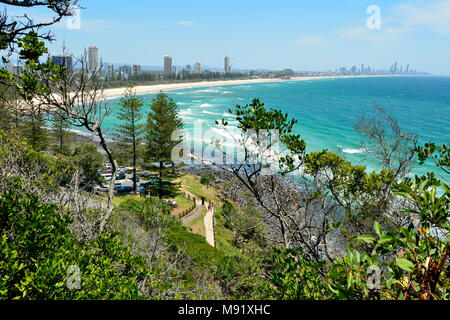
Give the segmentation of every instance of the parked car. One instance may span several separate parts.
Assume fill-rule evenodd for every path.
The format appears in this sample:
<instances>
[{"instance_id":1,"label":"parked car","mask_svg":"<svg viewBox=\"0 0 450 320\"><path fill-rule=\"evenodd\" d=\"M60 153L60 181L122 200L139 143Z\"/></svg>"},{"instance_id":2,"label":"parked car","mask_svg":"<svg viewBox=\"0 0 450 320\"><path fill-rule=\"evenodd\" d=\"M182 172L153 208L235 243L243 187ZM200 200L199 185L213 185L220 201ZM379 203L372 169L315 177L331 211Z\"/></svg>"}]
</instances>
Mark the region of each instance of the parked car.
<instances>
[{"instance_id":1,"label":"parked car","mask_svg":"<svg viewBox=\"0 0 450 320\"><path fill-rule=\"evenodd\" d=\"M112 176L111 174L103 173L100 175L107 181L111 180Z\"/></svg>"},{"instance_id":2,"label":"parked car","mask_svg":"<svg viewBox=\"0 0 450 320\"><path fill-rule=\"evenodd\" d=\"M116 182L114 186L114 190L117 190L122 187L122 183L120 182Z\"/></svg>"},{"instance_id":3,"label":"parked car","mask_svg":"<svg viewBox=\"0 0 450 320\"><path fill-rule=\"evenodd\" d=\"M124 186L120 188L117 191L118 194L123 194L130 193L135 189L131 186Z\"/></svg>"},{"instance_id":4,"label":"parked car","mask_svg":"<svg viewBox=\"0 0 450 320\"><path fill-rule=\"evenodd\" d=\"M116 175L116 180L125 180L126 178L126 174L124 173L120 173Z\"/></svg>"},{"instance_id":5,"label":"parked car","mask_svg":"<svg viewBox=\"0 0 450 320\"><path fill-rule=\"evenodd\" d=\"M138 175L139 176L143 178L150 178L156 175L146 172L139 172Z\"/></svg>"},{"instance_id":6,"label":"parked car","mask_svg":"<svg viewBox=\"0 0 450 320\"><path fill-rule=\"evenodd\" d=\"M148 195L148 191L147 190L144 186L140 185L137 188L137 192L145 195Z\"/></svg>"}]
</instances>

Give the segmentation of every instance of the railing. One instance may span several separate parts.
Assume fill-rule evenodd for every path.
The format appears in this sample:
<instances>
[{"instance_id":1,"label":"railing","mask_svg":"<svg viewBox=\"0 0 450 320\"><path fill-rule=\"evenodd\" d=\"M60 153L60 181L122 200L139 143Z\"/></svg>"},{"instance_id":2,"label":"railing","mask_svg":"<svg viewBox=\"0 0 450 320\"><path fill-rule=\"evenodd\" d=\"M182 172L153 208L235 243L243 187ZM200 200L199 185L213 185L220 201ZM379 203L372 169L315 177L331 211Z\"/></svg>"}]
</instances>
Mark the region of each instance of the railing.
<instances>
[{"instance_id":1,"label":"railing","mask_svg":"<svg viewBox=\"0 0 450 320\"><path fill-rule=\"evenodd\" d=\"M192 212L197 206L196 197L187 193L186 191L183 191L183 196L187 198L188 199L193 201L193 205L184 211L180 214L178 216L179 219L181 219L183 218Z\"/></svg>"}]
</instances>

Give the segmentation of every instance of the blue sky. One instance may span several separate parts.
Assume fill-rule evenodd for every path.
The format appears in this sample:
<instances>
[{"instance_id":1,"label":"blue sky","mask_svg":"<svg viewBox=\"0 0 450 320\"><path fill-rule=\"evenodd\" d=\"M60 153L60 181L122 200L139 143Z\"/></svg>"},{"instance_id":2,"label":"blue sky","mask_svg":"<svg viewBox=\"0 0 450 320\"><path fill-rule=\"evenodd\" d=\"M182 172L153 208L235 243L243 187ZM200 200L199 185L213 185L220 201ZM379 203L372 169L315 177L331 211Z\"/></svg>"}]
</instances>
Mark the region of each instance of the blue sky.
<instances>
[{"instance_id":1,"label":"blue sky","mask_svg":"<svg viewBox=\"0 0 450 320\"><path fill-rule=\"evenodd\" d=\"M353 0L240 0L216 1L191 0L154 1L134 0L127 1L111 0L80 0L80 5L87 8L81 11L81 30L69 30L64 22L52 28L58 41L50 45L52 53L60 53L63 42L76 55L91 44L97 45L104 62L131 63L162 67L164 55L171 54L176 65L192 64L198 61L204 65L222 67L224 55L230 56L234 69L266 68L271 69L292 68L296 70L334 70L338 67L364 64L377 68L388 68L396 60L402 65L410 64L414 68L442 75L450 75L450 0L421 1L415 0L394 1L390 0L377 1ZM370 5L377 5L381 11L381 30L368 30L366 23L370 15L366 11ZM45 17L45 10L40 9L31 11L38 17ZM11 9L9 14L20 14L24 9Z\"/></svg>"}]
</instances>

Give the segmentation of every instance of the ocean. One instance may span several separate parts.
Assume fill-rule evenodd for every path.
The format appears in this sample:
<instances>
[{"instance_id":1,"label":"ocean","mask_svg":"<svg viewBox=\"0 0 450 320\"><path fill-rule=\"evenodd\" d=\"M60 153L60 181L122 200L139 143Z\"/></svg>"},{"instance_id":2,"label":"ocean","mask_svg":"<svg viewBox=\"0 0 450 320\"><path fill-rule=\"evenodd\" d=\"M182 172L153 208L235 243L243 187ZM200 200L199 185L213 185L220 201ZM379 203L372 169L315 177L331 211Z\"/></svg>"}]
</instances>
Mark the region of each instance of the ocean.
<instances>
[{"instance_id":1,"label":"ocean","mask_svg":"<svg viewBox=\"0 0 450 320\"><path fill-rule=\"evenodd\" d=\"M420 143L431 141L441 144L450 142L450 77L406 77L385 77L314 79L302 81L293 81L236 85L187 89L166 92L180 107L180 114L184 122L188 139L198 142L202 140L199 131L193 129L200 124L206 128L210 128L207 135L214 133L219 136L224 133L216 127L215 121L224 118L229 121L231 127L236 124L235 118L228 113L228 109L233 109L237 104L241 105L250 104L253 98L259 98L269 108L279 109L299 121L294 130L306 141L308 152L326 149L336 152L355 164L367 165L368 170L378 170L378 163L364 159L361 147L361 137L355 132L353 125L360 114L373 115L375 105L387 110L398 122L402 130L416 134ZM119 99L111 100L113 111L111 116L105 120L103 125L110 133L118 119L113 115ZM413 170L413 174L422 174L431 170L437 172L429 161L423 166ZM143 95L145 103L145 111L149 111L149 105L156 94Z\"/></svg>"}]
</instances>

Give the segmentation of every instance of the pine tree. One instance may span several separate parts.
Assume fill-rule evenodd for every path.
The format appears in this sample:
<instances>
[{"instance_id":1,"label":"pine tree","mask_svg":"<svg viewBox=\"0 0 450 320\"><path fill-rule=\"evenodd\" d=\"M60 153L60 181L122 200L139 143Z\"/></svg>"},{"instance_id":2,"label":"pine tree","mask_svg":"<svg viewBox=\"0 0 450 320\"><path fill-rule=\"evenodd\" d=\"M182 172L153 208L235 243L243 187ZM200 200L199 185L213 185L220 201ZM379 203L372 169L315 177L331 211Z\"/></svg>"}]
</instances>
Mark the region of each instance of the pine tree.
<instances>
[{"instance_id":1,"label":"pine tree","mask_svg":"<svg viewBox=\"0 0 450 320\"><path fill-rule=\"evenodd\" d=\"M137 97L131 85L127 90L124 96L119 103L118 119L122 122L115 126L116 136L116 140L119 145L132 154L133 160L132 164L133 170L133 189L136 194L137 187L137 168L138 148L143 138L145 123L143 123L143 117L142 108L144 104L142 97Z\"/></svg>"},{"instance_id":2,"label":"pine tree","mask_svg":"<svg viewBox=\"0 0 450 320\"><path fill-rule=\"evenodd\" d=\"M67 130L70 128L70 124L68 120L64 116L63 112L57 112L53 117L53 123L52 125L53 129L54 137L57 143L55 147L55 151L60 154L65 154L65 155L69 154L69 149L66 142L70 139L71 133Z\"/></svg>"},{"instance_id":3,"label":"pine tree","mask_svg":"<svg viewBox=\"0 0 450 320\"><path fill-rule=\"evenodd\" d=\"M46 129L44 127L46 122L40 117L38 115L32 114L23 122L21 130L23 135L31 146L38 151L43 151L47 149L49 140Z\"/></svg>"},{"instance_id":4,"label":"pine tree","mask_svg":"<svg viewBox=\"0 0 450 320\"><path fill-rule=\"evenodd\" d=\"M174 147L182 142L182 136L179 136L177 140L172 140L172 136L176 131L183 129L183 123L179 116L178 106L165 93L159 93L152 102L151 106L151 110L148 115L147 126L146 130L147 150L146 159L152 168L158 172L158 179L157 183L154 187L155 194L161 199L165 197L174 197L177 193L177 185L171 181L178 177L177 170L181 165L175 165L172 159L172 151Z\"/></svg>"}]
</instances>

